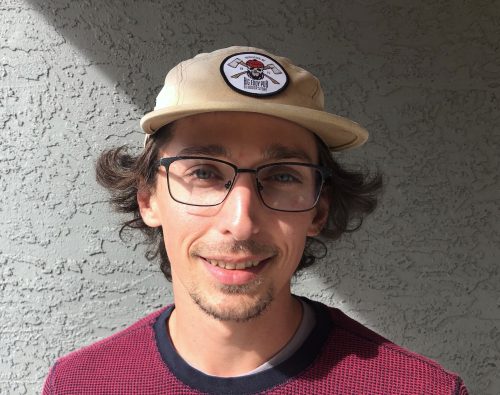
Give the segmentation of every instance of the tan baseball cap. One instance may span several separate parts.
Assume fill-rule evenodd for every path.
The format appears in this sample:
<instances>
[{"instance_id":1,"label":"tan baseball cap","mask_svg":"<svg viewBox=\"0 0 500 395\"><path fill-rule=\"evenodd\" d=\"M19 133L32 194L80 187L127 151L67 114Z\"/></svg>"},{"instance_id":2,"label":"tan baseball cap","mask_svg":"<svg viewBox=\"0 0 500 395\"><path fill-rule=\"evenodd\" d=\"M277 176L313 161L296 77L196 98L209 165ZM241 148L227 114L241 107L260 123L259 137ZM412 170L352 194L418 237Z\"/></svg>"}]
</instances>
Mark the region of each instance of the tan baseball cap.
<instances>
[{"instance_id":1,"label":"tan baseball cap","mask_svg":"<svg viewBox=\"0 0 500 395\"><path fill-rule=\"evenodd\" d=\"M145 133L152 134L163 126L181 118L197 114L209 112L236 111L261 113L285 119L302 126L318 135L331 150L337 151L359 146L367 140L368 132L360 125L346 118L324 111L324 95L318 79L311 73L293 64L289 59L274 55L259 48L234 46L209 53L203 53L180 63L167 74L164 85L157 98L155 108L141 119L140 124Z\"/></svg>"}]
</instances>

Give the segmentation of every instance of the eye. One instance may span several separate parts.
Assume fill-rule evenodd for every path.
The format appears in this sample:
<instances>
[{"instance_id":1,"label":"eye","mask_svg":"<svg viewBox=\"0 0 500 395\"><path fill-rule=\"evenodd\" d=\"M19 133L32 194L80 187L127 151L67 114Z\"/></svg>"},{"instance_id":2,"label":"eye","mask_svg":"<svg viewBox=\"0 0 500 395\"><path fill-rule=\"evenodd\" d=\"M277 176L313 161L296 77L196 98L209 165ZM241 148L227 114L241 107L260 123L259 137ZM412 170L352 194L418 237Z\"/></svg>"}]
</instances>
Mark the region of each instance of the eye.
<instances>
[{"instance_id":1,"label":"eye","mask_svg":"<svg viewBox=\"0 0 500 395\"><path fill-rule=\"evenodd\" d=\"M276 188L280 188L284 187L289 188L293 186L298 187L308 182L309 174L309 169L303 166L292 164L278 164L264 167L259 171L258 178L263 183L263 187L267 185Z\"/></svg>"},{"instance_id":2,"label":"eye","mask_svg":"<svg viewBox=\"0 0 500 395\"><path fill-rule=\"evenodd\" d=\"M207 179L214 178L214 172L208 169L204 168L200 168L193 171L192 174L193 175L199 179Z\"/></svg>"},{"instance_id":3,"label":"eye","mask_svg":"<svg viewBox=\"0 0 500 395\"><path fill-rule=\"evenodd\" d=\"M263 180L270 183L283 184L301 183L303 178L301 175L301 173L295 170L290 167L280 166L275 167L270 167L263 175Z\"/></svg>"},{"instance_id":4,"label":"eye","mask_svg":"<svg viewBox=\"0 0 500 395\"><path fill-rule=\"evenodd\" d=\"M286 183L299 182L299 180L295 177L292 175L288 173L276 173L278 174L273 174L270 178L271 180L276 181L282 183Z\"/></svg>"},{"instance_id":5,"label":"eye","mask_svg":"<svg viewBox=\"0 0 500 395\"><path fill-rule=\"evenodd\" d=\"M187 172L187 177L196 180L207 180L205 181L214 180L220 180L222 177L221 172L216 168L212 166L206 165L194 167Z\"/></svg>"}]
</instances>

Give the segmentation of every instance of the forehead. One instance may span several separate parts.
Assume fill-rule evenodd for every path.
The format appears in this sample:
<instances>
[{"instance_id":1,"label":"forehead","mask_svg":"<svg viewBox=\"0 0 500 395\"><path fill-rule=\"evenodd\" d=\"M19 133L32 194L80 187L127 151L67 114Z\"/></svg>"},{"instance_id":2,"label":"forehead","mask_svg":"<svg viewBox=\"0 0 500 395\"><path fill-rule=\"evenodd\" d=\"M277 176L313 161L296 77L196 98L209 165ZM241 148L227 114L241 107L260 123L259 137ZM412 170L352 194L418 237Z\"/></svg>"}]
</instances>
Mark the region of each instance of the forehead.
<instances>
[{"instance_id":1,"label":"forehead","mask_svg":"<svg viewBox=\"0 0 500 395\"><path fill-rule=\"evenodd\" d=\"M244 160L245 158L287 156L311 162L317 162L317 144L312 132L301 126L283 119L267 115L244 112L215 112L195 115L176 121L172 129L172 135L164 149L166 155L173 156L183 154L196 154L198 149L201 155L207 148L211 156L222 156L234 160Z\"/></svg>"}]
</instances>

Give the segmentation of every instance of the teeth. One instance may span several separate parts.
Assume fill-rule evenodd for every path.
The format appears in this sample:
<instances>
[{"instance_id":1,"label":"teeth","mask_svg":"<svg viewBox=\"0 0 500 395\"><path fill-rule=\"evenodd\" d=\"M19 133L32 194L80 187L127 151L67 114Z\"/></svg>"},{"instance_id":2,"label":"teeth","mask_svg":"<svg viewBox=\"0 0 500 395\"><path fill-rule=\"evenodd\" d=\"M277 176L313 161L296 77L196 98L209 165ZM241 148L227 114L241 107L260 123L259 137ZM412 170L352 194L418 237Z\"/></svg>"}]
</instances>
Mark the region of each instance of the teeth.
<instances>
[{"instance_id":1,"label":"teeth","mask_svg":"<svg viewBox=\"0 0 500 395\"><path fill-rule=\"evenodd\" d=\"M232 270L242 270L247 268L254 267L258 265L260 261L251 261L243 262L235 264L222 261L214 260L206 260L211 264L225 269Z\"/></svg>"}]
</instances>

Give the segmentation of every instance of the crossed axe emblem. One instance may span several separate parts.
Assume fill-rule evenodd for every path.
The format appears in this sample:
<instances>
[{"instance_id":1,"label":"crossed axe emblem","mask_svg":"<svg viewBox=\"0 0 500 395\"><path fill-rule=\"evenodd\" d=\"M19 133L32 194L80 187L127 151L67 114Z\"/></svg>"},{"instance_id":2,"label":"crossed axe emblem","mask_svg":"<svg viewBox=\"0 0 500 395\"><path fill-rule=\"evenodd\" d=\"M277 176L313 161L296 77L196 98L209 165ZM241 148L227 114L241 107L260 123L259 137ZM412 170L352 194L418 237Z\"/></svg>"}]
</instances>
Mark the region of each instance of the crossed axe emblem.
<instances>
[{"instance_id":1,"label":"crossed axe emblem","mask_svg":"<svg viewBox=\"0 0 500 395\"><path fill-rule=\"evenodd\" d=\"M245 67L248 70L232 75L231 77L236 79L240 77L241 75L245 74L249 71L250 67L244 62L241 59L237 58L232 61L233 62L228 63L228 66L235 68L240 65ZM272 70L274 74L282 74L282 73L276 66L272 64L267 64L269 65L264 66L263 71L270 69ZM280 84L279 82L270 76L265 73L263 73L264 76L269 79L272 83L276 84Z\"/></svg>"}]
</instances>

